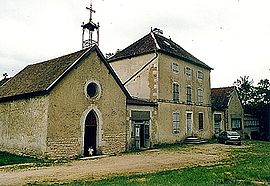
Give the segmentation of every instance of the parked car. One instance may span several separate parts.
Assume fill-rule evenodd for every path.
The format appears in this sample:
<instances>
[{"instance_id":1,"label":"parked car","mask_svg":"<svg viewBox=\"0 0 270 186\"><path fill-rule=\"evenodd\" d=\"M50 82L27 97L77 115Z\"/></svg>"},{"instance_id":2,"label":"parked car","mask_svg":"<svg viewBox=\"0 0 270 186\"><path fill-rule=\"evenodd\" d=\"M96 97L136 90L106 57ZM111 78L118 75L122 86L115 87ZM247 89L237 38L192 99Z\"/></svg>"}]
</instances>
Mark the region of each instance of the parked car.
<instances>
[{"instance_id":1,"label":"parked car","mask_svg":"<svg viewBox=\"0 0 270 186\"><path fill-rule=\"evenodd\" d=\"M217 140L219 143L230 144L234 144L241 145L241 136L235 131L225 131L221 132L217 138Z\"/></svg>"}]
</instances>

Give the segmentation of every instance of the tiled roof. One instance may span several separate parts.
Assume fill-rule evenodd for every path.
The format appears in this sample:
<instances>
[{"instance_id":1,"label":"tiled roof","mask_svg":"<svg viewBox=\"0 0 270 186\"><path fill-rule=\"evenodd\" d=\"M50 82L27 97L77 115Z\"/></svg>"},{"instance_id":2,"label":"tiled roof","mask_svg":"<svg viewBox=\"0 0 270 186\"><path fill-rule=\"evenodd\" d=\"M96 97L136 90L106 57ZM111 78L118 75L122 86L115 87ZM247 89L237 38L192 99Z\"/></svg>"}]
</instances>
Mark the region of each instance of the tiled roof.
<instances>
[{"instance_id":1,"label":"tiled roof","mask_svg":"<svg viewBox=\"0 0 270 186\"><path fill-rule=\"evenodd\" d=\"M28 95L35 95L41 93L46 93L56 85L56 83L60 81L63 76L67 74L72 68L76 64L82 59L94 51L97 51L105 65L116 80L119 85L127 96L129 96L126 89L123 86L113 70L104 57L98 48L98 47L94 46L93 48L81 50L64 56L28 66L16 75L11 79L7 83L0 87L0 101L6 100L7 98L18 97Z\"/></svg>"},{"instance_id":2,"label":"tiled roof","mask_svg":"<svg viewBox=\"0 0 270 186\"><path fill-rule=\"evenodd\" d=\"M135 56L149 53L157 51L164 53L183 60L208 69L213 69L189 53L180 46L171 40L161 35L151 32L126 48L119 52L109 59L109 61L113 61L131 57Z\"/></svg>"},{"instance_id":3,"label":"tiled roof","mask_svg":"<svg viewBox=\"0 0 270 186\"><path fill-rule=\"evenodd\" d=\"M132 97L133 98L127 99L127 104L130 105L136 105L149 106L153 106L157 105L157 103L150 100L145 100Z\"/></svg>"},{"instance_id":4,"label":"tiled roof","mask_svg":"<svg viewBox=\"0 0 270 186\"><path fill-rule=\"evenodd\" d=\"M10 78L5 78L1 80L0 81L0 87L5 84L9 79L10 81Z\"/></svg>"},{"instance_id":5,"label":"tiled roof","mask_svg":"<svg viewBox=\"0 0 270 186\"><path fill-rule=\"evenodd\" d=\"M29 65L15 76L3 86L0 89L0 98L10 97L20 95L44 91L48 89L50 85L70 67L86 50L82 50L77 52L53 59L40 63Z\"/></svg>"},{"instance_id":6,"label":"tiled roof","mask_svg":"<svg viewBox=\"0 0 270 186\"><path fill-rule=\"evenodd\" d=\"M213 110L223 110L227 108L228 108L228 104L232 94L232 92L236 90L235 87L231 86L233 87L212 88L211 91L211 101Z\"/></svg>"}]
</instances>

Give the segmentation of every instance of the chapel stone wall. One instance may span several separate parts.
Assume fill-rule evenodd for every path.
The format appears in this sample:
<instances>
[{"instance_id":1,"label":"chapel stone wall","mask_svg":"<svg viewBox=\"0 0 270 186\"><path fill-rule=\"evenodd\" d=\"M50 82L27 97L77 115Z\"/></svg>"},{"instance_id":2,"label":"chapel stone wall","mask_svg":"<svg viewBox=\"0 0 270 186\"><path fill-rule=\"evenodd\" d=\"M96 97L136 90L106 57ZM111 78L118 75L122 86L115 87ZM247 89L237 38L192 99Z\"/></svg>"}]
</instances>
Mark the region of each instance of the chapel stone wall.
<instances>
[{"instance_id":1,"label":"chapel stone wall","mask_svg":"<svg viewBox=\"0 0 270 186\"><path fill-rule=\"evenodd\" d=\"M54 158L79 157L83 156L84 146L84 133L86 116L91 111L95 112L97 119L97 154L112 154L125 151L126 147L126 96L116 82L112 75L95 51L85 59L75 66L73 70L66 75L57 85L50 94L48 138L48 156ZM86 91L86 84L92 81L98 85L98 95L92 99L88 97Z\"/></svg>"},{"instance_id":2,"label":"chapel stone wall","mask_svg":"<svg viewBox=\"0 0 270 186\"><path fill-rule=\"evenodd\" d=\"M43 156L46 151L47 125L47 117L48 101L48 97L44 96L20 100L16 100L0 104L0 151L6 151L11 153L20 154L27 154L32 155Z\"/></svg>"}]
</instances>

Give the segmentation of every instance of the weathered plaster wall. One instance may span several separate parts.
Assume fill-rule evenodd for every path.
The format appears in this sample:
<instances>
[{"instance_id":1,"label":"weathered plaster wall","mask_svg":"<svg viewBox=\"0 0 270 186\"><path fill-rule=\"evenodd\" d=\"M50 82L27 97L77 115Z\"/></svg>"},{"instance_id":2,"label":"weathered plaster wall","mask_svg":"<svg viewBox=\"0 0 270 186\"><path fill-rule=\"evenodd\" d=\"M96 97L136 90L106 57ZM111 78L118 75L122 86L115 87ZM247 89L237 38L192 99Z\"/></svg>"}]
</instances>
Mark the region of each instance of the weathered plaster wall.
<instances>
[{"instance_id":1,"label":"weathered plaster wall","mask_svg":"<svg viewBox=\"0 0 270 186\"><path fill-rule=\"evenodd\" d=\"M229 105L227 110L228 124L228 129L231 130L232 128L232 121L231 123L232 118L240 118L241 120L242 130L240 131L241 133L243 132L244 124L243 125L244 117L244 111L241 103L237 95L236 91L233 91L231 98L229 102Z\"/></svg>"},{"instance_id":2,"label":"weathered plaster wall","mask_svg":"<svg viewBox=\"0 0 270 186\"><path fill-rule=\"evenodd\" d=\"M131 105L127 105L127 121L129 125L127 128L128 129L127 134L127 143L129 148L131 148L132 144L131 143L131 130L132 124L131 111L150 111L150 117L151 117L149 125L150 127L150 145L152 148L153 144L157 144L157 140L159 140L156 138L157 130L157 125L158 123L157 118L158 120L157 113L157 106L149 106Z\"/></svg>"},{"instance_id":3,"label":"weathered plaster wall","mask_svg":"<svg viewBox=\"0 0 270 186\"><path fill-rule=\"evenodd\" d=\"M157 61L155 53L150 54L142 55L126 59L113 62L111 64L119 76L123 83L124 83L131 77L138 72L140 72L124 85L129 91L132 96L149 99L156 99L157 95ZM143 68L149 61L150 63L144 68Z\"/></svg>"},{"instance_id":4,"label":"weathered plaster wall","mask_svg":"<svg viewBox=\"0 0 270 186\"><path fill-rule=\"evenodd\" d=\"M0 105L0 151L6 151L17 154L21 153L26 154L41 156L46 152L47 124L48 96L44 96L42 97L36 97L28 99L14 101L2 103Z\"/></svg>"},{"instance_id":5,"label":"weathered plaster wall","mask_svg":"<svg viewBox=\"0 0 270 186\"><path fill-rule=\"evenodd\" d=\"M154 144L161 143L172 143L182 141L186 136L186 112L193 112L193 134L203 138L211 138L213 133L211 105L210 95L211 91L210 86L210 70L200 67L176 58L171 57L162 53L158 53L157 58L143 72L139 74L131 81L126 86L132 95L142 98L146 98L158 101L157 120L157 124L156 129L152 131L152 140ZM125 80L132 76L138 69L156 56L153 52L152 54L144 55L118 61L112 63L112 65L123 80ZM180 113L180 133L176 134L173 134L172 127L172 114L178 110ZM180 103L173 103L173 97L172 90L174 81L178 83L180 87ZM192 86L192 103L189 105L186 104L186 86ZM204 128L201 130L198 129L198 114L203 112L204 120ZM172 73L172 62L179 64L179 73ZM203 92L203 103L199 103L197 98L199 87ZM189 77L185 75L185 67L190 67L192 70L192 75ZM203 72L204 76L202 80L197 78L197 70Z\"/></svg>"},{"instance_id":6,"label":"weathered plaster wall","mask_svg":"<svg viewBox=\"0 0 270 186\"><path fill-rule=\"evenodd\" d=\"M84 124L86 116L92 109L97 113L98 121L98 147L99 153L107 154L112 153L117 153L125 150L126 142L126 108L125 103L126 99L124 94L114 79L98 56L94 52L85 60L77 65L75 69L66 76L53 90L50 95L49 115L48 138L48 156L67 157L82 156L83 152ZM88 81L93 81L100 85L100 96L96 99L91 99L86 96L85 87Z\"/></svg>"},{"instance_id":7,"label":"weathered plaster wall","mask_svg":"<svg viewBox=\"0 0 270 186\"><path fill-rule=\"evenodd\" d=\"M210 97L211 92L210 83L210 71L179 59L174 58L160 53L159 58L158 69L159 77L158 86L163 88L159 88L158 93L158 99L167 100L172 100L172 86L173 82L177 82L180 87L180 102L186 103L186 87L191 85L192 91L192 104L198 104L197 95L197 91L200 87L203 91L203 106L209 106L211 102ZM172 72L172 67L171 67L173 62L179 64L179 72L177 73ZM190 76L185 75L185 67L190 67L192 70L192 75ZM204 76L203 80L197 78L197 70L203 71Z\"/></svg>"},{"instance_id":8,"label":"weathered plaster wall","mask_svg":"<svg viewBox=\"0 0 270 186\"><path fill-rule=\"evenodd\" d=\"M174 142L183 140L187 136L186 129L186 112L192 112L193 120L193 125L192 130L194 135L204 138L211 138L213 129L212 122L212 118L210 102L210 71L206 69L202 68L178 59L162 54L160 54L158 61L158 72L159 76L158 80L158 94L159 106L158 113L159 117L158 122L159 122L158 129L159 133L158 134L160 143L169 142ZM180 113L180 133L176 134L172 134L172 114L177 111L181 112ZM180 88L179 93L180 101L174 104L173 99L172 89L174 81L178 83ZM192 103L187 105L186 87L189 86L192 88ZM204 128L199 130L198 121L198 113L203 113L204 121L203 119ZM203 89L203 103L199 103L197 98L198 96L198 88ZM179 72L177 73L172 72L172 66L171 66L173 62L179 64ZM192 74L190 77L185 75L185 67L190 67L192 70ZM203 71L204 77L202 80L197 78L197 70Z\"/></svg>"},{"instance_id":9,"label":"weathered plaster wall","mask_svg":"<svg viewBox=\"0 0 270 186\"><path fill-rule=\"evenodd\" d=\"M212 112L211 111L209 107L189 106L182 104L163 103L159 103L158 114L158 131L156 135L157 135L157 143L173 143L183 141L186 136L188 136L187 131L187 126L186 113L188 112L192 112L193 125L192 126L193 135L203 138L208 139L212 137L212 126L211 122L212 120L212 116L208 114ZM179 112L180 118L180 132L178 133L173 133L173 112ZM199 129L198 119L199 117L198 113L203 113L203 129Z\"/></svg>"}]
</instances>

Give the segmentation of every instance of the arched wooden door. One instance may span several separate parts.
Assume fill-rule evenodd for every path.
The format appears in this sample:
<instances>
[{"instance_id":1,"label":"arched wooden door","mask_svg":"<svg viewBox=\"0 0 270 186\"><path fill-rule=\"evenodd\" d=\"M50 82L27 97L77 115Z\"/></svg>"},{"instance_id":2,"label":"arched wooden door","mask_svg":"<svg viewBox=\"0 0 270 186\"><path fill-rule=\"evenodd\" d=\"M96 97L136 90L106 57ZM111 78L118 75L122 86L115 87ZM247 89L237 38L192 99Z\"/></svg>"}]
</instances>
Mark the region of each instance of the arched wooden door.
<instances>
[{"instance_id":1,"label":"arched wooden door","mask_svg":"<svg viewBox=\"0 0 270 186\"><path fill-rule=\"evenodd\" d=\"M96 155L97 137L97 119L96 115L94 111L90 111L87 116L85 121L85 125L84 142L84 155L85 157L89 156L89 149L92 148L93 150L93 155Z\"/></svg>"}]
</instances>

